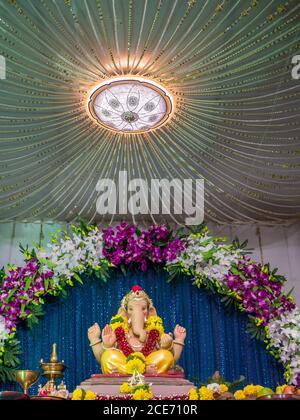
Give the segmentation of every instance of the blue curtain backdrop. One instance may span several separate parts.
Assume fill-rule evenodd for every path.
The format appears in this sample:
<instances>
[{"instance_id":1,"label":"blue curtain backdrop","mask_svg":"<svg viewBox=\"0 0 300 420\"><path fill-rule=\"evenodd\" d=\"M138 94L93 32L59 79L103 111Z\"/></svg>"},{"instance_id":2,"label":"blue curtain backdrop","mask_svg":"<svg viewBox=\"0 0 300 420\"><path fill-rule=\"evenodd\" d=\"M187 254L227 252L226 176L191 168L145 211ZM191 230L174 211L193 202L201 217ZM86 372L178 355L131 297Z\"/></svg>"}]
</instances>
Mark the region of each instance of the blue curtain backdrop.
<instances>
[{"instance_id":1,"label":"blue curtain backdrop","mask_svg":"<svg viewBox=\"0 0 300 420\"><path fill-rule=\"evenodd\" d=\"M273 357L267 354L263 344L250 338L246 331L247 317L235 311L228 313L218 297L209 296L205 290L200 290L191 284L190 279L177 280L169 285L166 281L166 273L162 271L150 270L146 273L131 273L126 276L119 272L114 273L108 283L104 284L97 279L89 278L83 286L75 287L70 290L66 299L58 299L45 305L46 314L32 331L21 328L18 336L21 342L23 353L21 357L23 368L37 369L41 358L48 360L50 356L52 343L57 342L59 358L64 359L68 367L65 374L65 380L70 391L92 374L101 371L94 358L87 339L87 330L90 325L97 321L102 328L118 310L120 302L125 293L135 284L140 284L151 296L158 313L164 320L166 332L172 331L177 323L186 327L188 332L186 344L180 364L185 370L186 376L197 384L206 380L217 370L229 381L236 379L240 374L244 375L249 383L261 384L270 387L283 382L282 370Z\"/></svg>"}]
</instances>

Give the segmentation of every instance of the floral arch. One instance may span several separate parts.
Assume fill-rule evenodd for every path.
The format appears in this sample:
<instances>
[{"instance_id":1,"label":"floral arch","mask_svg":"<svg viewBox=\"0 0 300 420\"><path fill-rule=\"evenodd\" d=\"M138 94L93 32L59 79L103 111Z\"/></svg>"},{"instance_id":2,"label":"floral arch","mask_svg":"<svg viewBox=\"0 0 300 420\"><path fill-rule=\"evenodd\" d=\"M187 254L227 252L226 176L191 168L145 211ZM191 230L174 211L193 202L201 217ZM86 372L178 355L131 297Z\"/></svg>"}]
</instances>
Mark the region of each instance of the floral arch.
<instances>
[{"instance_id":1,"label":"floral arch","mask_svg":"<svg viewBox=\"0 0 300 420\"><path fill-rule=\"evenodd\" d=\"M8 266L8 270L2 269L0 279L0 383L13 379L14 370L18 364L18 355L21 350L16 336L18 324L24 320L30 328L35 325L43 314L42 308L48 295L60 296L66 293L67 288L74 286L77 282L81 283L83 274L95 275L100 281L107 282L112 269L126 270L126 266L135 266L142 271L146 271L149 264L159 264L168 272L169 282L182 273L190 277L195 287L202 288L221 295L223 303L247 314L249 319L249 332L254 338L264 341L269 352L281 362L285 369L285 378L287 382L300 386L300 312L296 307L290 292L286 295L282 289L287 279L277 274L277 269L271 270L269 266L256 263L248 256L249 252L245 249L247 242L240 244L236 238L232 244L226 244L226 238L211 236L205 224L186 232L181 229L172 231L165 225L154 225L142 231L135 226L123 223L114 228L100 229L95 225L87 225L82 223L78 226L72 225L72 233L60 232L53 236L47 251L38 248L31 250L20 247L25 259L25 264L21 267Z\"/></svg>"}]
</instances>

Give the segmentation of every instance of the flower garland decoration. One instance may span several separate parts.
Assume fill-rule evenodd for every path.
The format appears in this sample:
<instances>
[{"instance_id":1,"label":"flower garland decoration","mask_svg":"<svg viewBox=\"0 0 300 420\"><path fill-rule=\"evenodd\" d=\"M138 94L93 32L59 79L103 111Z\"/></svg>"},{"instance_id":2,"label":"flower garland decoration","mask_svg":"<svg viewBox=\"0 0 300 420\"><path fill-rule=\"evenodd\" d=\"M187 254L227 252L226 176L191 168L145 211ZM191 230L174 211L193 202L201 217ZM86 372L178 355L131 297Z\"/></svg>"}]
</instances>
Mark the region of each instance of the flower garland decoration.
<instances>
[{"instance_id":1,"label":"flower garland decoration","mask_svg":"<svg viewBox=\"0 0 300 420\"><path fill-rule=\"evenodd\" d=\"M273 352L278 355L279 360L287 367L285 374L285 379L289 382L294 384L300 387L300 331L299 327L300 323L300 312L297 308L289 312L287 312L280 317L273 319L269 324L267 330L267 334L269 341L268 347L272 353Z\"/></svg>"},{"instance_id":2,"label":"flower garland decoration","mask_svg":"<svg viewBox=\"0 0 300 420\"><path fill-rule=\"evenodd\" d=\"M279 317L295 308L294 302L282 293L282 282L277 278L270 274L267 266L263 266L260 264L256 264L249 258L245 256L239 260L237 264L233 264L228 273L224 276L224 280L232 291L236 293L237 298L240 298L240 309L253 315L259 324L268 325L271 319Z\"/></svg>"},{"instance_id":3,"label":"flower garland decoration","mask_svg":"<svg viewBox=\"0 0 300 420\"><path fill-rule=\"evenodd\" d=\"M131 385L127 382L124 382L120 387L120 392L123 394L131 394L132 390L132 386L129 386Z\"/></svg>"},{"instance_id":4,"label":"flower garland decoration","mask_svg":"<svg viewBox=\"0 0 300 420\"><path fill-rule=\"evenodd\" d=\"M132 224L123 223L114 228L100 230L97 226L82 224L71 226L72 233L60 232L53 236L48 250L20 248L26 260L23 267L8 266L7 271L0 269L0 382L13 378L13 372L18 363L17 355L20 351L16 337L17 325L23 321L32 327L43 313L42 308L48 296L61 296L66 293L66 289L84 281L87 276L94 275L104 282L108 280L111 270L118 269L125 270L128 265L144 271L152 264L157 264L165 268L169 276L169 281L182 274L190 277L198 288L203 287L212 293L219 293L225 306L232 306L249 316L249 331L253 337L265 341L267 348L285 367L285 378L290 384L299 385L300 381L300 333L299 312L290 293L284 293L283 289L286 279L267 265L256 264L247 254L246 242L240 244L236 238L232 244L225 244L226 238L211 236L205 224L195 227L187 236L181 231L172 231L165 225L154 225L142 231ZM148 338L141 352L145 357L155 349L163 331L163 326L158 318L148 319ZM134 352L126 338L127 329L126 320L116 317L112 323L119 345L126 357Z\"/></svg>"},{"instance_id":5,"label":"flower garland decoration","mask_svg":"<svg viewBox=\"0 0 300 420\"><path fill-rule=\"evenodd\" d=\"M199 389L193 388L191 388L188 395L190 401L191 400L214 400L219 399L221 395L226 393L227 391L228 393L228 386L224 384L212 383L205 386L201 386Z\"/></svg>"},{"instance_id":6,"label":"flower garland decoration","mask_svg":"<svg viewBox=\"0 0 300 420\"><path fill-rule=\"evenodd\" d=\"M122 223L116 227L116 231L111 227L103 230L103 255L115 266L137 264L140 269L145 272L147 269L147 261L157 264L174 261L178 253L184 249L184 242L178 238L172 239L170 230L164 225L155 225L151 226L146 230L142 232L133 225Z\"/></svg>"},{"instance_id":7,"label":"flower garland decoration","mask_svg":"<svg viewBox=\"0 0 300 420\"><path fill-rule=\"evenodd\" d=\"M158 316L151 316L147 319L146 324L146 329L150 334L152 331L156 331L158 332L160 337L164 334L164 328L162 319Z\"/></svg>"},{"instance_id":8,"label":"flower garland decoration","mask_svg":"<svg viewBox=\"0 0 300 420\"><path fill-rule=\"evenodd\" d=\"M123 353L126 357L127 357L133 353L134 353L134 351L130 345L127 339L125 330L122 326L118 326L115 330L116 338L118 346L118 347ZM144 356L148 356L156 347L160 337L159 330L158 332L155 328L149 332L149 333L147 337L146 342L142 349L141 348L141 352Z\"/></svg>"},{"instance_id":9,"label":"flower garland decoration","mask_svg":"<svg viewBox=\"0 0 300 420\"><path fill-rule=\"evenodd\" d=\"M265 388L260 385L249 384L233 393L229 390L230 386L228 386L224 383L213 382L206 385L203 385L198 388L191 388L187 394L181 395L159 396L154 396L152 390L152 384L142 384L130 385L127 381L120 385L120 391L121 395L98 395L89 390L86 391L80 388L76 388L72 395L72 400L212 400L255 400L265 396L269 396L275 393L271 388ZM295 395L300 395L300 390L295 387L284 384L276 387L276 394Z\"/></svg>"},{"instance_id":10,"label":"flower garland decoration","mask_svg":"<svg viewBox=\"0 0 300 420\"><path fill-rule=\"evenodd\" d=\"M243 389L238 390L233 393L229 391L229 387L224 383L210 383L206 385L202 385L200 388L191 388L188 394L189 400L227 400L225 399L234 400L255 400L260 397L274 394L273 390L268 388L264 388L263 386L250 384L245 386ZM277 387L276 392L281 394L285 390L286 386L280 386L282 387Z\"/></svg>"},{"instance_id":11,"label":"flower garland decoration","mask_svg":"<svg viewBox=\"0 0 300 420\"><path fill-rule=\"evenodd\" d=\"M152 389L151 385L145 384L139 384L132 386L127 382L125 382L120 386L120 390L121 394L127 394L127 395L132 397L133 400L149 400L153 399Z\"/></svg>"},{"instance_id":12,"label":"flower garland decoration","mask_svg":"<svg viewBox=\"0 0 300 420\"><path fill-rule=\"evenodd\" d=\"M191 234L184 241L184 251L178 254L178 255L173 261L167 262L168 270L171 275L177 275L178 270L189 275L197 275L198 280L201 279L214 279L217 281L222 282L232 265L232 264L237 263L243 252L231 244L225 245L219 243L221 242L225 242L227 238L214 236L209 236L209 231L206 225L200 232Z\"/></svg>"},{"instance_id":13,"label":"flower garland decoration","mask_svg":"<svg viewBox=\"0 0 300 420\"><path fill-rule=\"evenodd\" d=\"M126 363L126 373L132 375L135 373L143 374L145 372L146 368L146 360L144 355L140 352L135 352L130 354L127 358Z\"/></svg>"},{"instance_id":14,"label":"flower garland decoration","mask_svg":"<svg viewBox=\"0 0 300 420\"><path fill-rule=\"evenodd\" d=\"M115 315L111 318L110 325L114 331L118 328L122 328L127 335L129 329L128 324L128 322L126 318L119 314L118 314L116 315Z\"/></svg>"},{"instance_id":15,"label":"flower garland decoration","mask_svg":"<svg viewBox=\"0 0 300 420\"><path fill-rule=\"evenodd\" d=\"M274 392L270 389L269 389L262 387L264 386L251 384L246 386L241 390L237 390L234 394L234 398L237 400L253 399L257 399L260 396L273 394Z\"/></svg>"},{"instance_id":16,"label":"flower garland decoration","mask_svg":"<svg viewBox=\"0 0 300 420\"><path fill-rule=\"evenodd\" d=\"M132 396L133 400L151 400L153 396L151 386L145 384L143 385L138 385L133 388L132 392Z\"/></svg>"},{"instance_id":17,"label":"flower garland decoration","mask_svg":"<svg viewBox=\"0 0 300 420\"><path fill-rule=\"evenodd\" d=\"M90 390L86 390L86 391L81 388L75 388L77 389L73 391L71 400L96 400L97 398L97 394Z\"/></svg>"}]
</instances>

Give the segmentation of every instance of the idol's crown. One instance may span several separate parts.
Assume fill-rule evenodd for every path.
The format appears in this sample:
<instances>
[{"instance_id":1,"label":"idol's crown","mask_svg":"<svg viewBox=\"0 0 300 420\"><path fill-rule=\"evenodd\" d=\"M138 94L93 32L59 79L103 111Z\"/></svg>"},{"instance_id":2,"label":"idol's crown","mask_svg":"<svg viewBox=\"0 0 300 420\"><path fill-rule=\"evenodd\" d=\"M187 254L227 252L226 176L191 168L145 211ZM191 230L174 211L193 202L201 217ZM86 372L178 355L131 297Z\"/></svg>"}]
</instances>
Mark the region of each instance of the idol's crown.
<instances>
[{"instance_id":1,"label":"idol's crown","mask_svg":"<svg viewBox=\"0 0 300 420\"><path fill-rule=\"evenodd\" d=\"M138 285L134 285L136 286L133 286L131 291L122 299L121 305L124 310L127 311L128 305L130 301L137 300L145 300L147 303L149 308L153 307L153 303L149 296L147 294L142 288L142 287Z\"/></svg>"}]
</instances>

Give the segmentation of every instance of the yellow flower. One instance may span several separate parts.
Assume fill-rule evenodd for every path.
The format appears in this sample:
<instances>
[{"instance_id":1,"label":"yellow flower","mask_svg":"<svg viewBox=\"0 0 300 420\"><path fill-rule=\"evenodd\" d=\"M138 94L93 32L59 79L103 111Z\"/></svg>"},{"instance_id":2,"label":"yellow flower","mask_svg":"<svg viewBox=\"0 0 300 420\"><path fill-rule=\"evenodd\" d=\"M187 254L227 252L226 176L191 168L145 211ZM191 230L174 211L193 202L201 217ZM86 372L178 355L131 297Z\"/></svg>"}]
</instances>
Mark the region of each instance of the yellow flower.
<instances>
[{"instance_id":1,"label":"yellow flower","mask_svg":"<svg viewBox=\"0 0 300 420\"><path fill-rule=\"evenodd\" d=\"M130 394L132 391L132 387L126 382L122 384L120 388L120 392L124 394Z\"/></svg>"},{"instance_id":2,"label":"yellow flower","mask_svg":"<svg viewBox=\"0 0 300 420\"><path fill-rule=\"evenodd\" d=\"M145 363L141 360L139 358L135 358L131 360L129 360L126 364L126 373L131 374L132 374L136 371L141 374L143 374L145 371Z\"/></svg>"},{"instance_id":3,"label":"yellow flower","mask_svg":"<svg viewBox=\"0 0 300 420\"><path fill-rule=\"evenodd\" d=\"M260 326L263 322L263 320L259 318L255 318L255 322L256 326Z\"/></svg>"},{"instance_id":4,"label":"yellow flower","mask_svg":"<svg viewBox=\"0 0 300 420\"><path fill-rule=\"evenodd\" d=\"M246 396L253 395L256 393L256 390L254 385L252 384L245 386L243 390L243 391Z\"/></svg>"},{"instance_id":5,"label":"yellow flower","mask_svg":"<svg viewBox=\"0 0 300 420\"><path fill-rule=\"evenodd\" d=\"M220 389L221 393L224 393L228 391L228 387L224 384L220 384Z\"/></svg>"},{"instance_id":6,"label":"yellow flower","mask_svg":"<svg viewBox=\"0 0 300 420\"><path fill-rule=\"evenodd\" d=\"M253 395L257 394L257 393L263 389L263 387L259 385L255 385L251 384L245 387L243 391L244 392L246 396Z\"/></svg>"},{"instance_id":7,"label":"yellow flower","mask_svg":"<svg viewBox=\"0 0 300 420\"><path fill-rule=\"evenodd\" d=\"M121 315L117 314L111 318L110 325L113 330L118 329L116 328L121 327L124 329L125 333L128 333L128 322L126 318Z\"/></svg>"},{"instance_id":8,"label":"yellow flower","mask_svg":"<svg viewBox=\"0 0 300 420\"><path fill-rule=\"evenodd\" d=\"M158 331L160 336L165 333L164 332L163 322L161 318L157 316L150 316L147 320L146 324L146 328L148 332L149 332L155 329L156 330Z\"/></svg>"},{"instance_id":9,"label":"yellow flower","mask_svg":"<svg viewBox=\"0 0 300 420\"><path fill-rule=\"evenodd\" d=\"M285 383L284 385L278 386L276 389L276 394L283 394L284 392L284 390L287 385Z\"/></svg>"},{"instance_id":10,"label":"yellow flower","mask_svg":"<svg viewBox=\"0 0 300 420\"><path fill-rule=\"evenodd\" d=\"M84 391L80 388L78 388L73 392L72 396L72 400L82 400L84 395Z\"/></svg>"},{"instance_id":11,"label":"yellow flower","mask_svg":"<svg viewBox=\"0 0 300 420\"><path fill-rule=\"evenodd\" d=\"M245 393L241 390L237 391L234 394L235 399L238 400L244 400L246 397Z\"/></svg>"},{"instance_id":12,"label":"yellow flower","mask_svg":"<svg viewBox=\"0 0 300 420\"><path fill-rule=\"evenodd\" d=\"M204 386L202 386L199 390L199 394L200 400L214 400L213 391Z\"/></svg>"},{"instance_id":13,"label":"yellow flower","mask_svg":"<svg viewBox=\"0 0 300 420\"><path fill-rule=\"evenodd\" d=\"M189 400L198 400L199 398L199 396L197 390L195 388L191 388L189 392Z\"/></svg>"},{"instance_id":14,"label":"yellow flower","mask_svg":"<svg viewBox=\"0 0 300 420\"><path fill-rule=\"evenodd\" d=\"M97 395L93 392L89 390L87 390L84 397L84 400L95 400L96 396Z\"/></svg>"},{"instance_id":15,"label":"yellow flower","mask_svg":"<svg viewBox=\"0 0 300 420\"><path fill-rule=\"evenodd\" d=\"M147 390L143 389L137 389L133 394L133 399L136 400L150 400L152 397L152 393Z\"/></svg>"}]
</instances>

